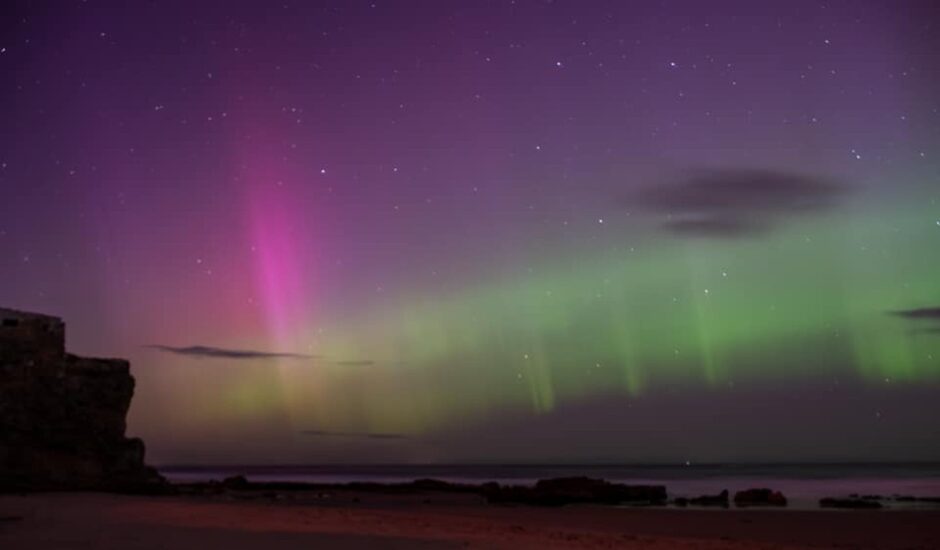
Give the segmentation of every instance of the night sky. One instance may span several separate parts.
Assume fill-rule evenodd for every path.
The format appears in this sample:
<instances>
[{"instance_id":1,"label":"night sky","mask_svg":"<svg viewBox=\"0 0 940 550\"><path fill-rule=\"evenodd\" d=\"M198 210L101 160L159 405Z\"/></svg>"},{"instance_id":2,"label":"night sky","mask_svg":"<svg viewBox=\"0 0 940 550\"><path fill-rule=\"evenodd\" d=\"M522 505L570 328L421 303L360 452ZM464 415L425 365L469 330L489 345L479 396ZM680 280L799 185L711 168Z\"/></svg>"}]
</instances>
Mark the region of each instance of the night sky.
<instances>
[{"instance_id":1,"label":"night sky","mask_svg":"<svg viewBox=\"0 0 940 550\"><path fill-rule=\"evenodd\" d=\"M653 462L940 459L940 10L934 1L705 2L393 1L283 2L12 2L0 10L0 305L62 316L73 353L131 358L137 385L128 431L145 439L154 463L478 462Z\"/></svg>"}]
</instances>

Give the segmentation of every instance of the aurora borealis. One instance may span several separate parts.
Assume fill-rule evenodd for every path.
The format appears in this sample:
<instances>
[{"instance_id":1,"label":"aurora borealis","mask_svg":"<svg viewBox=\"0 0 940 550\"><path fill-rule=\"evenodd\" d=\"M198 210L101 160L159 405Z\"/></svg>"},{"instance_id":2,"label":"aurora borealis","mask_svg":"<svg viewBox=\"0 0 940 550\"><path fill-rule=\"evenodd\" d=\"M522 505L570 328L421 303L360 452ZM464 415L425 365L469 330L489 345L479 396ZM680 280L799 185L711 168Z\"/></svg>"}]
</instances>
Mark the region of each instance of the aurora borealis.
<instances>
[{"instance_id":1,"label":"aurora borealis","mask_svg":"<svg viewBox=\"0 0 940 550\"><path fill-rule=\"evenodd\" d=\"M101 2L5 2L0 53L3 133L0 137L0 305L59 315L68 322L68 346L77 353L129 357L138 383L129 430L146 438L154 462L335 462L834 460L940 460L940 150L940 14L932 2L371 2Z\"/></svg>"}]
</instances>

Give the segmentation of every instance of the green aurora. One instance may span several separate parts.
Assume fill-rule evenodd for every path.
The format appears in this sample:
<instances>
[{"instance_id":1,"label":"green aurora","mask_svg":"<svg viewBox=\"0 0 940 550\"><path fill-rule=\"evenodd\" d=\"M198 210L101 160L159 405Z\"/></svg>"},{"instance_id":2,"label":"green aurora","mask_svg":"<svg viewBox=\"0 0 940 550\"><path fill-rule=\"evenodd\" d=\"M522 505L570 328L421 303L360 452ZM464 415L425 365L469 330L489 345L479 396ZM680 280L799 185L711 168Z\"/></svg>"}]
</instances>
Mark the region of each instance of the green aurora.
<instances>
[{"instance_id":1,"label":"green aurora","mask_svg":"<svg viewBox=\"0 0 940 550\"><path fill-rule=\"evenodd\" d=\"M426 433L506 407L523 407L537 414L590 395L614 393L637 397L658 387L703 387L719 391L754 382L859 379L869 384L904 384L940 378L940 339L917 323L900 318L892 312L920 304L940 294L940 254L930 254L940 235L928 208L880 217L858 208L822 217L802 218L762 238L664 240L651 233L632 247L611 246L603 257L534 262L531 271L453 293L405 292L297 340L314 343L321 355L314 375L305 365L282 360L278 378L251 376L230 387L223 407L257 409L287 403L290 411L302 411L295 421L332 429L351 426L378 432ZM351 358L359 363L331 362L329 358Z\"/></svg>"}]
</instances>

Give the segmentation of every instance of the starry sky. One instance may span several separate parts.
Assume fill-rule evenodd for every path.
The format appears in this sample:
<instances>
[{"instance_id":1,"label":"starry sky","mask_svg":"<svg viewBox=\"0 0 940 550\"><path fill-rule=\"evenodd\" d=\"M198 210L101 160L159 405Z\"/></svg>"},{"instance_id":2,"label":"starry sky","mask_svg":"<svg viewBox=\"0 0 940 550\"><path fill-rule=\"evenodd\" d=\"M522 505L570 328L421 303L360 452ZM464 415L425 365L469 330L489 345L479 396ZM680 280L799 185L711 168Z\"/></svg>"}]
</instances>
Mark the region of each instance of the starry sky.
<instances>
[{"instance_id":1,"label":"starry sky","mask_svg":"<svg viewBox=\"0 0 940 550\"><path fill-rule=\"evenodd\" d=\"M0 12L0 305L63 316L73 353L130 358L138 384L128 430L146 439L151 463L480 462L661 462L940 459L940 38L940 11L933 1L710 1L606 2L544 1L140 2L11 0Z\"/></svg>"}]
</instances>

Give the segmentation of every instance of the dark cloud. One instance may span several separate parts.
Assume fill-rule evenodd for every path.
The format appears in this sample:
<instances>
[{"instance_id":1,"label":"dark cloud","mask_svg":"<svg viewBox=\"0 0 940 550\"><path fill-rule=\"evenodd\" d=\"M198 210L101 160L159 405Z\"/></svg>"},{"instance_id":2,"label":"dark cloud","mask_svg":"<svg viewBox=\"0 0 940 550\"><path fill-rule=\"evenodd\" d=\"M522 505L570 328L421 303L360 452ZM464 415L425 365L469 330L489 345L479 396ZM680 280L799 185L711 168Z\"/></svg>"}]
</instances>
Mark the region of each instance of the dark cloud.
<instances>
[{"instance_id":1,"label":"dark cloud","mask_svg":"<svg viewBox=\"0 0 940 550\"><path fill-rule=\"evenodd\" d=\"M739 169L701 170L688 173L678 181L648 187L628 199L629 206L639 206L650 212L669 216L663 226L667 231L687 236L735 237L763 233L790 216L827 210L838 204L846 194L846 187L822 178L768 170Z\"/></svg>"},{"instance_id":2,"label":"dark cloud","mask_svg":"<svg viewBox=\"0 0 940 550\"><path fill-rule=\"evenodd\" d=\"M339 432L315 430L304 430L300 432L303 435L319 437L361 438L368 439L406 439L409 437L404 434L388 433L354 432Z\"/></svg>"},{"instance_id":3,"label":"dark cloud","mask_svg":"<svg viewBox=\"0 0 940 550\"><path fill-rule=\"evenodd\" d=\"M908 321L912 324L911 334L916 335L920 334L927 335L940 335L940 306L925 307L891 311L890 314Z\"/></svg>"},{"instance_id":4,"label":"dark cloud","mask_svg":"<svg viewBox=\"0 0 940 550\"><path fill-rule=\"evenodd\" d=\"M374 365L375 361L366 359L360 360L330 360L318 355L310 355L290 353L272 352L253 350L239 350L197 345L185 347L178 347L162 345L150 345L146 347L174 354L200 358L210 358L244 360L271 359L285 358L290 359L319 359L325 363L340 366L361 367Z\"/></svg>"},{"instance_id":5,"label":"dark cloud","mask_svg":"<svg viewBox=\"0 0 940 550\"><path fill-rule=\"evenodd\" d=\"M903 318L914 320L923 319L940 321L940 307L924 307L922 308L918 308L894 311L890 313Z\"/></svg>"},{"instance_id":6,"label":"dark cloud","mask_svg":"<svg viewBox=\"0 0 940 550\"><path fill-rule=\"evenodd\" d=\"M332 361L333 364L341 366L370 366L375 364L375 362L371 360L341 360L337 361Z\"/></svg>"},{"instance_id":7,"label":"dark cloud","mask_svg":"<svg viewBox=\"0 0 940 550\"><path fill-rule=\"evenodd\" d=\"M162 345L152 345L147 347L170 353L187 356L205 358L244 359L273 359L277 358L310 359L316 358L316 356L288 353L271 352L252 350L239 350L202 346L177 347Z\"/></svg>"}]
</instances>

